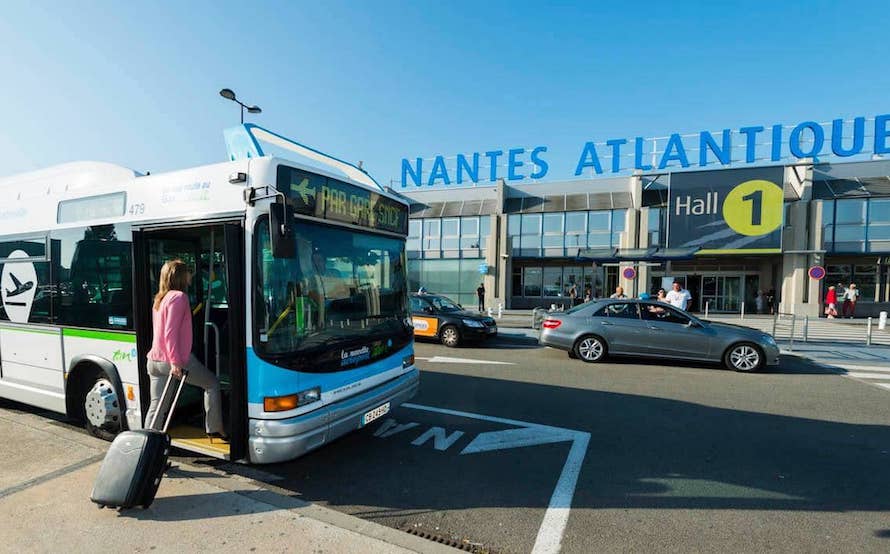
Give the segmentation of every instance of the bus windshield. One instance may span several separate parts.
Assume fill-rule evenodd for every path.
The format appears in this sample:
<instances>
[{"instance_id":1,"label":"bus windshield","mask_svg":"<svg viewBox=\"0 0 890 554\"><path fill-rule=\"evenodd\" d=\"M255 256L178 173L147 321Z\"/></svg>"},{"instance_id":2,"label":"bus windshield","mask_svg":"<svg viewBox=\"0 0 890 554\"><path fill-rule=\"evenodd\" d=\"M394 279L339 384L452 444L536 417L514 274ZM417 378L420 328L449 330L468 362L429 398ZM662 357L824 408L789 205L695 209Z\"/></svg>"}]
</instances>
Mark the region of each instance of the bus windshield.
<instances>
[{"instance_id":1,"label":"bus windshield","mask_svg":"<svg viewBox=\"0 0 890 554\"><path fill-rule=\"evenodd\" d=\"M255 235L256 286L254 295L255 350L263 358L282 367L309 372L329 372L355 368L393 353L411 342L413 330L408 321L405 240L359 231L342 229L322 224L299 221L295 222L296 257L285 259L272 257L268 220L261 220L257 225Z\"/></svg>"}]
</instances>

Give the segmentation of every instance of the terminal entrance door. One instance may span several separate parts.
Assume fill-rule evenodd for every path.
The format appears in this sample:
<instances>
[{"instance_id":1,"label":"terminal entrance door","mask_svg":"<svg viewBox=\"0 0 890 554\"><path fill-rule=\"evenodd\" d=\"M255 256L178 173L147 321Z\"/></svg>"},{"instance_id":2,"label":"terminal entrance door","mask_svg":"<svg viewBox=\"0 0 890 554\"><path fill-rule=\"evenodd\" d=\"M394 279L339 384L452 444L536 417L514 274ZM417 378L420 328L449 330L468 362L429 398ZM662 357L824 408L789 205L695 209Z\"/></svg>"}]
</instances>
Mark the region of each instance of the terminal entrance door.
<instances>
[{"instance_id":1,"label":"terminal entrance door","mask_svg":"<svg viewBox=\"0 0 890 554\"><path fill-rule=\"evenodd\" d=\"M222 393L224 423L231 441L210 440L204 431L204 412L203 391L196 387L187 387L178 404L170 432L174 445L215 457L237 460L244 457L246 430L244 306L243 230L240 223L219 224L145 230L134 233L134 241L138 347L141 354L149 351L152 340L152 300L157 291L161 265L170 260L181 259L192 270L193 278L187 292L192 310L192 353L219 379ZM143 414L147 412L150 399L145 356L139 359L141 379Z\"/></svg>"},{"instance_id":2,"label":"terminal entrance door","mask_svg":"<svg viewBox=\"0 0 890 554\"><path fill-rule=\"evenodd\" d=\"M707 304L709 312L727 312L734 313L740 311L742 299L742 276L738 275L729 276L723 275L706 275L701 277L700 311L704 311Z\"/></svg>"}]
</instances>

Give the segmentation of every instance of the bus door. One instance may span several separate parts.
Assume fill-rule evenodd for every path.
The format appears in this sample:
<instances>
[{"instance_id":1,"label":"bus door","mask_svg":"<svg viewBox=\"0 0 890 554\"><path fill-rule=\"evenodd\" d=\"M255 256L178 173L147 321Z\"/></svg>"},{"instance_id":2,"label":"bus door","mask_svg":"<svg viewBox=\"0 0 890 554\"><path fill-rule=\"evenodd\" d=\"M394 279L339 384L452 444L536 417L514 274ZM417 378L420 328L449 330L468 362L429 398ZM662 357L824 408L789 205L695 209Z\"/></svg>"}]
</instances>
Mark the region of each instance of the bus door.
<instances>
[{"instance_id":1,"label":"bus door","mask_svg":"<svg viewBox=\"0 0 890 554\"><path fill-rule=\"evenodd\" d=\"M152 338L151 314L153 297L158 289L160 268L169 260L180 259L187 264L193 273L192 282L187 292L192 310L193 338L192 354L219 377L223 398L223 417L230 439L229 443L208 439L204 432L203 393L196 387L188 387L178 405L170 433L174 444L186 449L217 457L236 460L243 458L246 445L246 418L244 292L243 230L240 223L221 224L145 230L134 233L135 290L137 311L137 339L140 352L148 352ZM143 379L143 413L147 412L150 399L145 357L140 355L140 373Z\"/></svg>"}]
</instances>

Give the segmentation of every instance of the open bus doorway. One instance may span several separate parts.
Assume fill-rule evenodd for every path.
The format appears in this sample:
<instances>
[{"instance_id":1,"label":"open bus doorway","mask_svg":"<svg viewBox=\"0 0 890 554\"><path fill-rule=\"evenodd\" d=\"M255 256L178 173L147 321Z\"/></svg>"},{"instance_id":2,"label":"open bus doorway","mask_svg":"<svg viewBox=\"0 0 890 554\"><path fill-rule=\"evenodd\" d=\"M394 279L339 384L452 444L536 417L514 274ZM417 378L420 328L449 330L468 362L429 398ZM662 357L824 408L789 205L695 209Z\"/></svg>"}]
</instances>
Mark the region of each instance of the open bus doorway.
<instances>
[{"instance_id":1,"label":"open bus doorway","mask_svg":"<svg viewBox=\"0 0 890 554\"><path fill-rule=\"evenodd\" d=\"M230 438L229 442L208 439L204 431L204 417L203 390L195 386L187 386L179 402L169 431L174 445L219 458L238 459L243 457L246 434L244 348L244 301L243 232L240 224L217 224L211 225L156 229L134 233L136 297L140 379L142 394L143 415L147 412L150 392L145 355L152 345L152 301L159 287L159 275L162 265L169 260L180 259L187 264L194 276L187 292L192 310L193 353L220 381L223 421Z\"/></svg>"}]
</instances>

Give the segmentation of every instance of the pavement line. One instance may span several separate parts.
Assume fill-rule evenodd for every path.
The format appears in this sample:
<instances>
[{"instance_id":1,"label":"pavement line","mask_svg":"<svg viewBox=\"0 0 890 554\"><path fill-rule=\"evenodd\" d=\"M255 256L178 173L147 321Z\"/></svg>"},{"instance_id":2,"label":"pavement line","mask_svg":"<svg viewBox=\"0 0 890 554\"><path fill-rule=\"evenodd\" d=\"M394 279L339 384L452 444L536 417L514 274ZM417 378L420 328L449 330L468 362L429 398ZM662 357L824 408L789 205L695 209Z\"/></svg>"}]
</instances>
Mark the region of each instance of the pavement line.
<instances>
[{"instance_id":1,"label":"pavement line","mask_svg":"<svg viewBox=\"0 0 890 554\"><path fill-rule=\"evenodd\" d=\"M876 379L881 380L886 379L890 379L890 373L880 373L876 372L872 373L858 372L847 372L846 376L855 378L864 379Z\"/></svg>"},{"instance_id":2,"label":"pavement line","mask_svg":"<svg viewBox=\"0 0 890 554\"><path fill-rule=\"evenodd\" d=\"M90 457L75 463L53 471L41 476L26 481L17 485L0 490L0 499L14 494L35 486L68 474L100 461L105 458L105 453L101 453Z\"/></svg>"},{"instance_id":3,"label":"pavement line","mask_svg":"<svg viewBox=\"0 0 890 554\"><path fill-rule=\"evenodd\" d=\"M874 385L890 390L890 383L877 383Z\"/></svg>"},{"instance_id":4,"label":"pavement line","mask_svg":"<svg viewBox=\"0 0 890 554\"><path fill-rule=\"evenodd\" d=\"M837 367L850 370L857 370L869 372L879 372L890 373L890 367L886 366L867 365L845 364L839 364Z\"/></svg>"},{"instance_id":5,"label":"pavement line","mask_svg":"<svg viewBox=\"0 0 890 554\"><path fill-rule=\"evenodd\" d=\"M550 501L532 551L534 554L555 553L560 552L561 542L568 520L574 493L588 446L590 437L589 433L579 433L573 443L566 462Z\"/></svg>"},{"instance_id":6,"label":"pavement line","mask_svg":"<svg viewBox=\"0 0 890 554\"><path fill-rule=\"evenodd\" d=\"M409 403L403 403L402 407L511 425L532 429L551 430L571 433L572 446L554 490L537 535L532 554L555 554L559 552L570 512L574 493L589 443L590 434L585 432L497 417Z\"/></svg>"}]
</instances>

